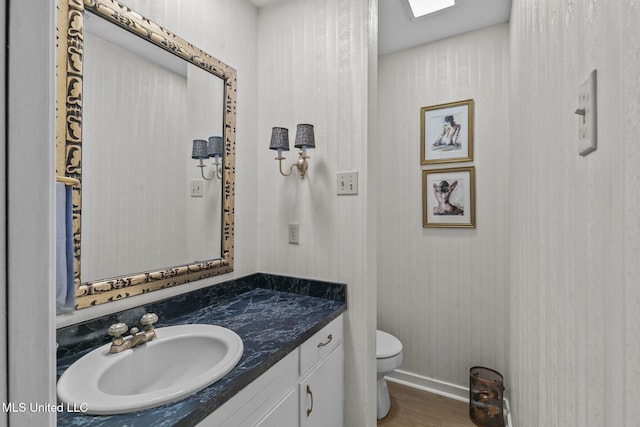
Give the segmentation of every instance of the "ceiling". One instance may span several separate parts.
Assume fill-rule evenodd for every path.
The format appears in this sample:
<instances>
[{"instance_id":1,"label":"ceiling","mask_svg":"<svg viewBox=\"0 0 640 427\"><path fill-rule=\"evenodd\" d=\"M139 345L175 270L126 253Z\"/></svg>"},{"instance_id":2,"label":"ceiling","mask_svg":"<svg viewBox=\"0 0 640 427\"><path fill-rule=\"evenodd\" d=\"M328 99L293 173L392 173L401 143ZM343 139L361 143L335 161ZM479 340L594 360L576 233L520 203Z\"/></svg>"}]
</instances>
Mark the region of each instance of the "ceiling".
<instances>
[{"instance_id":1,"label":"ceiling","mask_svg":"<svg viewBox=\"0 0 640 427\"><path fill-rule=\"evenodd\" d=\"M406 0L378 0L379 18L378 27L379 25L378 54L382 55L471 31L504 22L509 20L512 0L456 0L456 5L447 9L419 18L414 18ZM260 7L283 0L250 0L255 6Z\"/></svg>"},{"instance_id":2,"label":"ceiling","mask_svg":"<svg viewBox=\"0 0 640 427\"><path fill-rule=\"evenodd\" d=\"M511 0L456 0L456 5L438 12L415 19L406 0L378 0L379 14L379 55L385 54L412 47L508 21L510 16L511 6Z\"/></svg>"}]
</instances>

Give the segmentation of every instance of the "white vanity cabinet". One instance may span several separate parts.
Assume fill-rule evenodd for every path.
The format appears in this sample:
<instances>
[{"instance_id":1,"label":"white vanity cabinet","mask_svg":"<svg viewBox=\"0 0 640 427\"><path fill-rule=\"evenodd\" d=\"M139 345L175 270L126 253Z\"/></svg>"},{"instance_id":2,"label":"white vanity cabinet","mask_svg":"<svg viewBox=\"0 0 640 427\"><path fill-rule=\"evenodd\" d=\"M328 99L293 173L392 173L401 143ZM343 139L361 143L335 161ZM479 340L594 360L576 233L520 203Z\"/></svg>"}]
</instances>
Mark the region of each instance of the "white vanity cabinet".
<instances>
[{"instance_id":1,"label":"white vanity cabinet","mask_svg":"<svg viewBox=\"0 0 640 427\"><path fill-rule=\"evenodd\" d=\"M341 346L333 351L299 383L300 409L300 427L339 427L343 425L343 403L344 399L343 372L344 358Z\"/></svg>"},{"instance_id":2,"label":"white vanity cabinet","mask_svg":"<svg viewBox=\"0 0 640 427\"><path fill-rule=\"evenodd\" d=\"M342 314L299 347L290 353L203 420L198 426L203 427L304 427L308 426L339 427L343 426L344 388L343 316Z\"/></svg>"},{"instance_id":3,"label":"white vanity cabinet","mask_svg":"<svg viewBox=\"0 0 640 427\"><path fill-rule=\"evenodd\" d=\"M298 426L298 399L297 390L293 389L288 391L288 393L277 405L277 406L268 412L256 425L256 427L273 427L294 426Z\"/></svg>"},{"instance_id":4,"label":"white vanity cabinet","mask_svg":"<svg viewBox=\"0 0 640 427\"><path fill-rule=\"evenodd\" d=\"M342 342L343 334L342 316L328 325L300 346L300 372L301 380L298 386L300 401L300 427L342 427L343 419L344 383L344 354Z\"/></svg>"}]
</instances>

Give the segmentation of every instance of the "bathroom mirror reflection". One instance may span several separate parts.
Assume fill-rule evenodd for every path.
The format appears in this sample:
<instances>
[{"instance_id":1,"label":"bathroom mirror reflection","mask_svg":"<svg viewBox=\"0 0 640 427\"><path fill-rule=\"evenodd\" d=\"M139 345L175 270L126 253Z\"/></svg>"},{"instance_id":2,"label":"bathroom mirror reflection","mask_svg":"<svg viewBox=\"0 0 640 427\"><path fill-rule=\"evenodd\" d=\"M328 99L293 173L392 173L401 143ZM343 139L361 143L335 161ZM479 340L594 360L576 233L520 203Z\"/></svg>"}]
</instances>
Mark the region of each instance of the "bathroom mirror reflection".
<instances>
[{"instance_id":1,"label":"bathroom mirror reflection","mask_svg":"<svg viewBox=\"0 0 640 427\"><path fill-rule=\"evenodd\" d=\"M72 190L72 220L67 222L73 229L73 287L76 297L75 308L82 308L230 271L233 267L233 216L235 125L235 70L114 0L58 0L57 103L57 175L78 180L81 184ZM204 180L191 153L193 139L206 139L211 136L222 136L224 140L222 177Z\"/></svg>"},{"instance_id":2,"label":"bathroom mirror reflection","mask_svg":"<svg viewBox=\"0 0 640 427\"><path fill-rule=\"evenodd\" d=\"M91 14L86 14L84 39L83 118L82 253L81 276L85 282L156 269L166 266L221 257L221 183L219 179L204 182L195 161L191 159L191 144L193 139L222 135L222 126L224 93L223 80L155 46L144 46L142 39ZM195 179L203 194L191 197L191 183Z\"/></svg>"}]
</instances>

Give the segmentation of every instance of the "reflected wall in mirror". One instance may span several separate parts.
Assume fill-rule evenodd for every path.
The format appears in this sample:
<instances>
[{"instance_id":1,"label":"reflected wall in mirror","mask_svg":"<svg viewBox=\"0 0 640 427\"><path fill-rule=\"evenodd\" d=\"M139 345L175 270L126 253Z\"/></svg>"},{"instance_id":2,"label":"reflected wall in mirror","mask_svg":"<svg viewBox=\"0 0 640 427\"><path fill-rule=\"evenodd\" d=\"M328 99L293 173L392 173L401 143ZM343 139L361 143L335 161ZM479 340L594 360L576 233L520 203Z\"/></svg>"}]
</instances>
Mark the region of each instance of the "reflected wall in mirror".
<instances>
[{"instance_id":1,"label":"reflected wall in mirror","mask_svg":"<svg viewBox=\"0 0 640 427\"><path fill-rule=\"evenodd\" d=\"M58 0L57 51L57 175L78 179L82 185L73 188L73 268L77 309L228 272L233 270L233 227L236 75L235 70L114 0ZM192 139L206 139L211 136L224 136L223 178L205 181L191 156ZM202 190L202 196L192 197L192 182Z\"/></svg>"}]
</instances>

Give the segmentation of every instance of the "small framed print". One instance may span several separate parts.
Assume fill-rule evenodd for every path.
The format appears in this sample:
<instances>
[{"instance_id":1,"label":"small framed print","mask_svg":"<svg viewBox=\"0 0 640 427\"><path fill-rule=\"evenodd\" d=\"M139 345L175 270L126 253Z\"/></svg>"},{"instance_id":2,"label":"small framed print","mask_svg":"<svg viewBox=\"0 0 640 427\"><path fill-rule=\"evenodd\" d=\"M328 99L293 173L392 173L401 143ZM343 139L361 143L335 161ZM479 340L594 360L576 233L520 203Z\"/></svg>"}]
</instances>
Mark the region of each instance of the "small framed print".
<instances>
[{"instance_id":1,"label":"small framed print","mask_svg":"<svg viewBox=\"0 0 640 427\"><path fill-rule=\"evenodd\" d=\"M423 186L423 227L475 228L475 167L460 167L456 168L423 170L422 176Z\"/></svg>"},{"instance_id":2,"label":"small framed print","mask_svg":"<svg viewBox=\"0 0 640 427\"><path fill-rule=\"evenodd\" d=\"M472 99L461 101L425 107L420 109L421 121L421 164L431 164L468 161L473 161L473 125L474 101Z\"/></svg>"}]
</instances>

